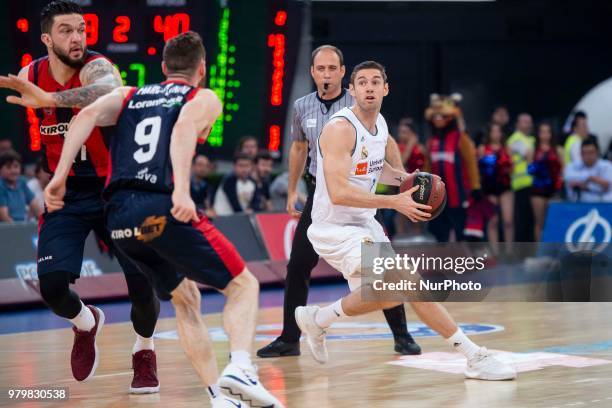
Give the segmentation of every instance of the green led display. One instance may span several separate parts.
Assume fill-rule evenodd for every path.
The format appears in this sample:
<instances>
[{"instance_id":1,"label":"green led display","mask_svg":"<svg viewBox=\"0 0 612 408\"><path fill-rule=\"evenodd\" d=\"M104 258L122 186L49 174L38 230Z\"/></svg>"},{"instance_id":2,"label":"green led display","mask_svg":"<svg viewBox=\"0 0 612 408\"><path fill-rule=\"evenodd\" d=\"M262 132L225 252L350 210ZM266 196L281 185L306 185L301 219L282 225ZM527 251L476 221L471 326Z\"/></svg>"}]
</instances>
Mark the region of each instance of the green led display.
<instances>
[{"instance_id":1,"label":"green led display","mask_svg":"<svg viewBox=\"0 0 612 408\"><path fill-rule=\"evenodd\" d=\"M236 53L236 46L229 43L230 12L229 8L222 8L221 18L219 24L219 28L217 36L218 42L218 51L215 62L210 68L209 76L210 80L209 87L214 91L221 101L225 112L238 110L238 104L231 103L234 97L234 92L228 91L228 88L238 87L240 82L231 80L235 73L235 68L228 68L228 64L234 64L236 61L235 57L230 54ZM207 140L211 146L217 147L222 146L223 142L224 123L232 121L233 117L229 113L221 116L215 123ZM235 83L239 84L236 87Z\"/></svg>"},{"instance_id":2,"label":"green led display","mask_svg":"<svg viewBox=\"0 0 612 408\"><path fill-rule=\"evenodd\" d=\"M146 72L146 68L144 64L140 63L133 63L129 65L129 70L132 71L136 71L137 75L137 87L141 87L145 85Z\"/></svg>"},{"instance_id":3,"label":"green led display","mask_svg":"<svg viewBox=\"0 0 612 408\"><path fill-rule=\"evenodd\" d=\"M129 65L128 70L121 70L118 65L114 64L114 65L120 73L124 86L134 86L141 87L146 84L146 66L141 63L133 63ZM136 73L136 81L135 85L133 82L128 83L128 78L129 72L127 71L132 71Z\"/></svg>"}]
</instances>

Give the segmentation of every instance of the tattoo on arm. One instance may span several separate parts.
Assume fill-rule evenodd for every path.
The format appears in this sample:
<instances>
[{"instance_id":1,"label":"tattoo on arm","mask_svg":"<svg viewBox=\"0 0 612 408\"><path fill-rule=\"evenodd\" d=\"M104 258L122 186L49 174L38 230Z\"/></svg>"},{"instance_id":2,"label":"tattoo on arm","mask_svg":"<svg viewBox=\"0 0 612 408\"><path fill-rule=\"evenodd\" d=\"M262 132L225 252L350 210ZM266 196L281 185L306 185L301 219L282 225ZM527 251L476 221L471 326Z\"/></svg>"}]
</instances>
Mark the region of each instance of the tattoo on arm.
<instances>
[{"instance_id":1,"label":"tattoo on arm","mask_svg":"<svg viewBox=\"0 0 612 408\"><path fill-rule=\"evenodd\" d=\"M116 76L114 68L111 63L103 58L99 58L88 63L81 70L80 76L82 87L76 88L54 93L53 96L58 107L69 107L82 108L92 103L99 97L110 92L114 89L122 85L120 78Z\"/></svg>"}]
</instances>

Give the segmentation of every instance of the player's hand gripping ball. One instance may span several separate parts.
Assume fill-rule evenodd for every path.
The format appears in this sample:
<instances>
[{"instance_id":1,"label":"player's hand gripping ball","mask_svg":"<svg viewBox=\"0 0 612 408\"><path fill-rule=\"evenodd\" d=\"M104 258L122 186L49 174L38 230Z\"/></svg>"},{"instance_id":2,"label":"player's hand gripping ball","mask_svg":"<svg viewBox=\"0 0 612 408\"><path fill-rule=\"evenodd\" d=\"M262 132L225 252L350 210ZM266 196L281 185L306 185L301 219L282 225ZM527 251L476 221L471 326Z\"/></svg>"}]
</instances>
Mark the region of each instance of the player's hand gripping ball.
<instances>
[{"instance_id":1,"label":"player's hand gripping ball","mask_svg":"<svg viewBox=\"0 0 612 408\"><path fill-rule=\"evenodd\" d=\"M404 192L415 186L420 187L412 195L413 200L418 203L428 205L433 208L430 210L431 216L428 221L432 220L438 216L443 210L446 204L447 196L444 182L441 179L438 175L435 175L425 172L416 171L408 176L402 183L400 186L400 192Z\"/></svg>"}]
</instances>

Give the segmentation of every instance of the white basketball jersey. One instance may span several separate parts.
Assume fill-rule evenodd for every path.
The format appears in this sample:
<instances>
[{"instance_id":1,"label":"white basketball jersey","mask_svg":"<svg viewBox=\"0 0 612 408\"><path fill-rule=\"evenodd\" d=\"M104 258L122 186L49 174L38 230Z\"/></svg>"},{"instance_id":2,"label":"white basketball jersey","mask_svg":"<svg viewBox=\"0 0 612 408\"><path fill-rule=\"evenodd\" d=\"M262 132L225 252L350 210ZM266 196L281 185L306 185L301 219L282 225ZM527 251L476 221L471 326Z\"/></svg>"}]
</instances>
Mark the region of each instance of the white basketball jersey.
<instances>
[{"instance_id":1,"label":"white basketball jersey","mask_svg":"<svg viewBox=\"0 0 612 408\"><path fill-rule=\"evenodd\" d=\"M371 134L360 121L349 107L342 109L332 116L330 120L339 117L345 118L356 128L356 138L355 149L352 156L352 164L348 179L350 184L363 190L374 193L382 172L388 135L388 129L385 119L379 114L376 123L376 134ZM319 223L342 225L350 224L359 225L373 218L377 210L337 205L332 204L328 191L324 171L324 163L319 144L317 142L317 157L316 188L314 196L312 215L313 224L321 224Z\"/></svg>"}]
</instances>

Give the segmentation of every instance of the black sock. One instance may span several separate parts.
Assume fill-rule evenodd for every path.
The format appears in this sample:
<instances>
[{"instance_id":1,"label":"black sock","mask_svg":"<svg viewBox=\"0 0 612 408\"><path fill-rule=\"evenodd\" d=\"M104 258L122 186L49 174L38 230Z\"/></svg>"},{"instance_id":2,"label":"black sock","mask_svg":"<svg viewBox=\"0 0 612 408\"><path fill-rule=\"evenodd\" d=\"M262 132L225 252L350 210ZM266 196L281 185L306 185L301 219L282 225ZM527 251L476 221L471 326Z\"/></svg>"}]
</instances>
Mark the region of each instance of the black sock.
<instances>
[{"instance_id":1,"label":"black sock","mask_svg":"<svg viewBox=\"0 0 612 408\"><path fill-rule=\"evenodd\" d=\"M393 308L383 310L386 320L392 332L395 339L399 337L406 337L412 339L412 338L408 331L406 321L406 316L404 306L403 304L397 306Z\"/></svg>"}]
</instances>

